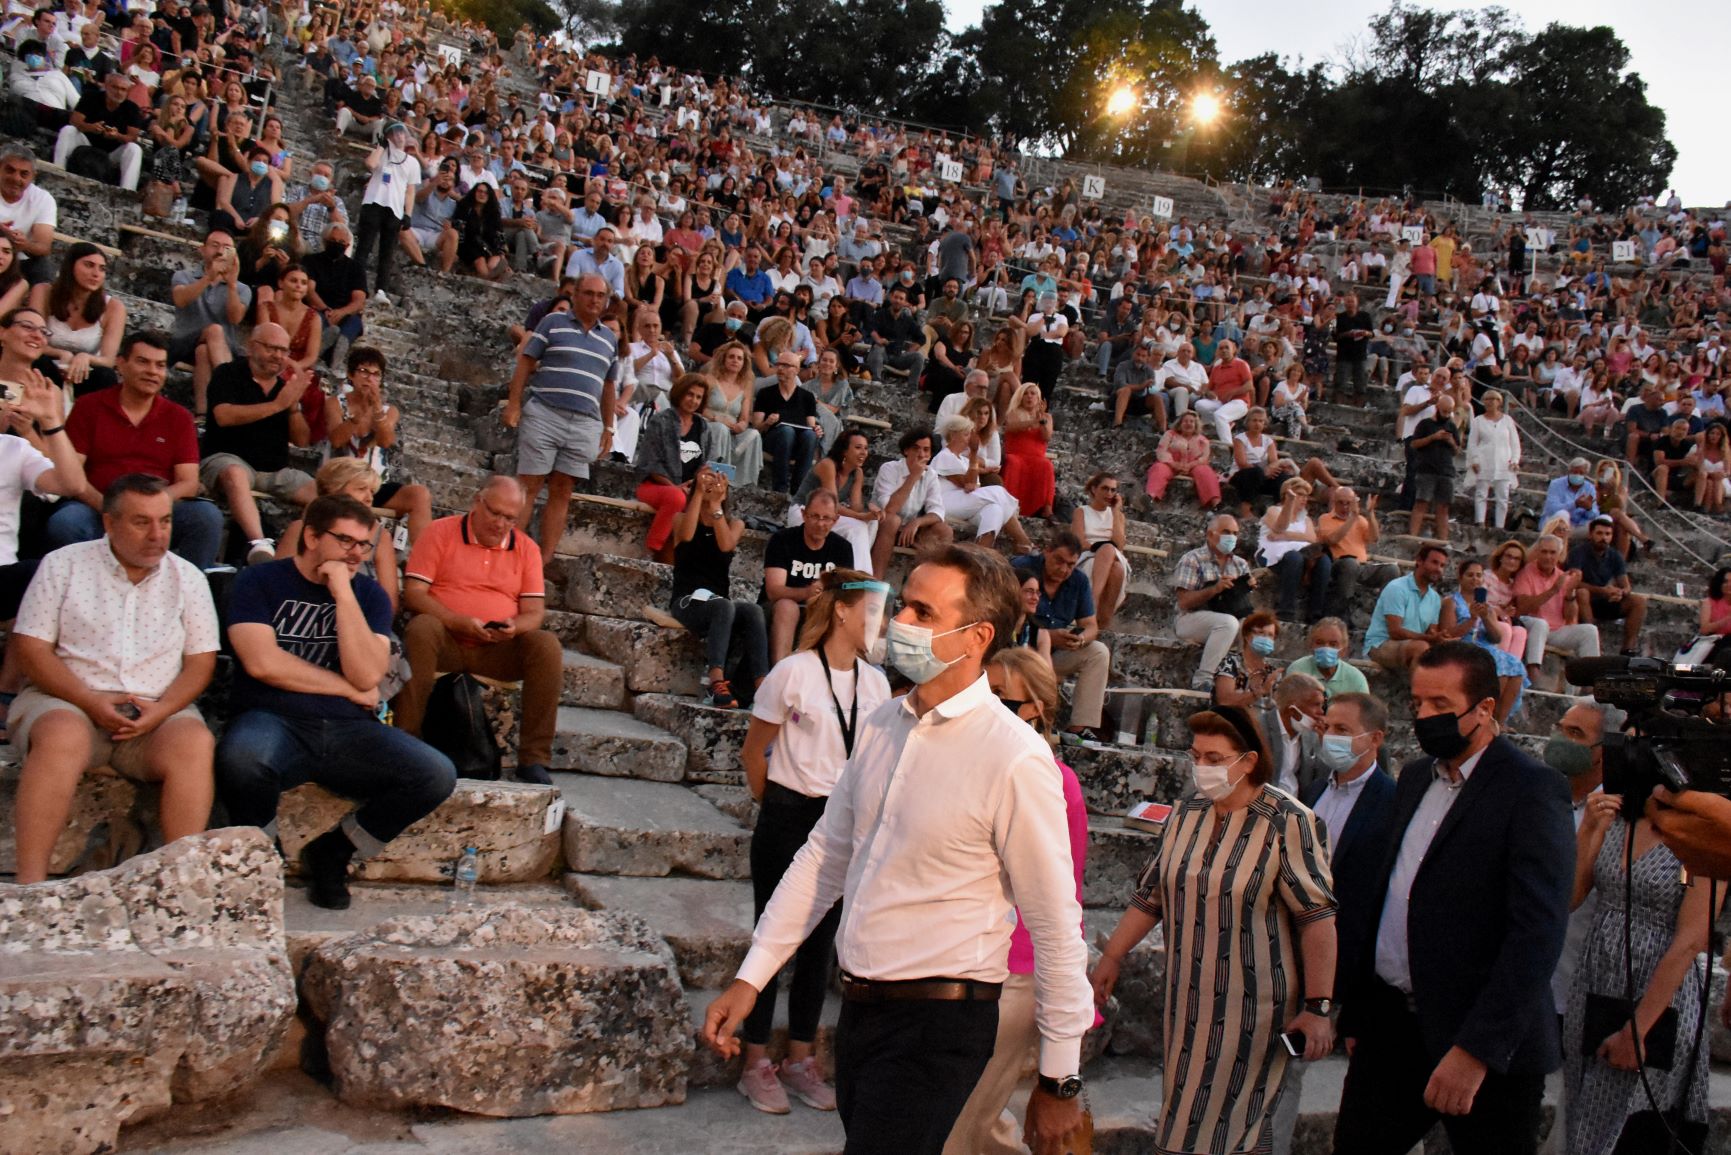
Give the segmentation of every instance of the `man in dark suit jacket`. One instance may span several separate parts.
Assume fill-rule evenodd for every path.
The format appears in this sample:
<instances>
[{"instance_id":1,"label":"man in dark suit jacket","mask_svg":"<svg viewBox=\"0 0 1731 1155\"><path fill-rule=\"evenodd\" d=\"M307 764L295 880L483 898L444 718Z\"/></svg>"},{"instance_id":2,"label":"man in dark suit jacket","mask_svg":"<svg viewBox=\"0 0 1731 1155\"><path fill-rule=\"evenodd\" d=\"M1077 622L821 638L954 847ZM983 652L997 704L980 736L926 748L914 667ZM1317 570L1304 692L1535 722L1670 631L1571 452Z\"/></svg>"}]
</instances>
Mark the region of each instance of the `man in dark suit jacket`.
<instances>
[{"instance_id":1,"label":"man in dark suit jacket","mask_svg":"<svg viewBox=\"0 0 1731 1155\"><path fill-rule=\"evenodd\" d=\"M1331 868L1336 888L1337 977L1364 946L1380 915L1380 869L1386 856L1394 815L1395 779L1378 763L1388 724L1388 707L1368 694L1349 692L1338 695L1329 705L1321 729L1317 761L1325 773L1302 790L1301 800L1315 812L1328 830ZM1337 978L1335 997L1340 997L1340 982Z\"/></svg>"},{"instance_id":2,"label":"man in dark suit jacket","mask_svg":"<svg viewBox=\"0 0 1731 1155\"><path fill-rule=\"evenodd\" d=\"M1258 719L1268 740L1275 773L1275 784L1300 797L1313 783L1324 781L1329 773L1316 757L1320 742L1316 729L1324 715L1326 692L1320 681L1302 673L1285 675L1275 689L1273 706L1259 713Z\"/></svg>"},{"instance_id":3,"label":"man in dark suit jacket","mask_svg":"<svg viewBox=\"0 0 1731 1155\"><path fill-rule=\"evenodd\" d=\"M1490 654L1466 642L1433 645L1415 665L1411 690L1418 744L1430 757L1404 766L1396 790L1392 835L1374 876L1376 920L1354 958L1341 961L1343 1011L1340 1029L1351 1057L1337 1123L1335 1155L1403 1155L1441 1118L1454 1150L1481 1155L1530 1155L1536 1149L1544 1076L1561 1065L1560 1041L1548 984L1562 949L1571 895L1574 843L1568 788L1562 776L1495 735L1497 680Z\"/></svg>"}]
</instances>

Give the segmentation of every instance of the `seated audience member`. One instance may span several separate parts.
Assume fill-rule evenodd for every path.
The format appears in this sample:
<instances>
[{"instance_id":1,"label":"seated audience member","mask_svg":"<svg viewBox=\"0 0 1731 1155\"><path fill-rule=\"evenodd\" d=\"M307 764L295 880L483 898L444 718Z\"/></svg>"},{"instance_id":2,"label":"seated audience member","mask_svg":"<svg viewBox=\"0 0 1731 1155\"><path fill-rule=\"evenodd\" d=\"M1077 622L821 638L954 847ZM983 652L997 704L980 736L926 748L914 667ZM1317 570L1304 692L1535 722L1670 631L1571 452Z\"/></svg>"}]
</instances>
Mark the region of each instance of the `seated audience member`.
<instances>
[{"instance_id":1,"label":"seated audience member","mask_svg":"<svg viewBox=\"0 0 1731 1155\"><path fill-rule=\"evenodd\" d=\"M395 700L396 726L418 736L437 675L451 671L469 672L492 678L522 682L521 730L515 778L522 782L550 785L549 766L563 680L563 650L556 635L540 627L546 615L542 554L532 539L515 528L526 496L516 478L495 476L479 491L467 515L435 519L416 545L406 567L404 606L414 614L404 632L404 648L411 670L411 680Z\"/></svg>"},{"instance_id":2,"label":"seated audience member","mask_svg":"<svg viewBox=\"0 0 1731 1155\"><path fill-rule=\"evenodd\" d=\"M80 458L88 482L74 500L61 502L48 520L47 537L51 550L102 536L101 512L104 492L122 476L143 473L163 481L172 504L170 550L202 571L215 566L222 528L221 510L201 495L197 430L190 412L161 395L168 374L170 338L156 330L129 333L123 340L115 363L120 384L85 396L66 418L66 432Z\"/></svg>"},{"instance_id":3,"label":"seated audience member","mask_svg":"<svg viewBox=\"0 0 1731 1155\"><path fill-rule=\"evenodd\" d=\"M1248 614L1239 626L1238 645L1227 653L1215 671L1211 689L1211 705L1226 706L1252 711L1268 701L1284 675L1284 669L1271 661L1276 645L1280 622L1271 612L1263 610Z\"/></svg>"},{"instance_id":4,"label":"seated audience member","mask_svg":"<svg viewBox=\"0 0 1731 1155\"><path fill-rule=\"evenodd\" d=\"M824 490L835 494L838 505L838 519L832 532L847 540L854 551L855 569L873 573L880 556L887 562L899 521L885 516L875 503L868 501L863 469L870 453L870 441L861 430L849 428L840 435L827 455L815 464L789 508L789 525L797 525L803 522L803 505L815 491ZM879 540L887 543L879 550Z\"/></svg>"},{"instance_id":5,"label":"seated audience member","mask_svg":"<svg viewBox=\"0 0 1731 1155\"><path fill-rule=\"evenodd\" d=\"M1107 682L1110 676L1111 652L1100 639L1090 581L1077 568L1084 548L1079 538L1068 530L1055 530L1044 551L1017 558L1014 564L1019 572L1040 577L1040 595L1033 621L1050 636L1052 666L1060 680L1074 674L1077 679L1066 735L1077 741L1098 741Z\"/></svg>"},{"instance_id":6,"label":"seated audience member","mask_svg":"<svg viewBox=\"0 0 1731 1155\"><path fill-rule=\"evenodd\" d=\"M116 384L113 364L126 329L127 310L120 298L105 291L108 266L107 256L94 244L81 242L71 245L61 259L61 268L53 283L35 286L31 293L31 306L47 320L48 354L56 363L61 377L77 397Z\"/></svg>"},{"instance_id":7,"label":"seated audience member","mask_svg":"<svg viewBox=\"0 0 1731 1155\"><path fill-rule=\"evenodd\" d=\"M1671 420L1671 415L1664 409L1662 387L1655 382L1641 386L1639 402L1625 409L1624 421L1627 431L1625 458L1629 464L1644 473L1651 471L1654 450L1663 438Z\"/></svg>"},{"instance_id":8,"label":"seated audience member","mask_svg":"<svg viewBox=\"0 0 1731 1155\"><path fill-rule=\"evenodd\" d=\"M345 203L334 188L335 170L329 161L318 160L310 166L306 183L292 185L285 189L284 198L296 221L303 249L308 253L317 252L323 247L329 226L333 224L348 225L348 220Z\"/></svg>"},{"instance_id":9,"label":"seated audience member","mask_svg":"<svg viewBox=\"0 0 1731 1155\"><path fill-rule=\"evenodd\" d=\"M766 607L772 665L791 652L802 621L804 603L818 594L817 580L830 569L851 567L854 550L845 539L831 532L838 516L838 504L834 495L820 489L809 496L805 506L802 524L780 530L770 537L764 548L763 577L760 604Z\"/></svg>"},{"instance_id":10,"label":"seated audience member","mask_svg":"<svg viewBox=\"0 0 1731 1155\"><path fill-rule=\"evenodd\" d=\"M820 438L815 395L800 385L801 358L799 352L789 349L777 355L774 380L756 390L750 422L761 434L764 454L771 458L772 484L775 492L792 494L798 491L811 467Z\"/></svg>"},{"instance_id":11,"label":"seated audience member","mask_svg":"<svg viewBox=\"0 0 1731 1155\"><path fill-rule=\"evenodd\" d=\"M10 641L29 682L12 703L7 719L11 744L26 752L15 804L18 883L44 881L53 848L64 828L84 772L106 764L130 779L161 782L160 823L168 841L205 830L212 802L212 736L193 702L210 681L220 640L216 613L205 577L194 565L169 554L173 500L161 479L135 474L116 479L102 498L105 537L56 550L42 560L20 606Z\"/></svg>"},{"instance_id":12,"label":"seated audience member","mask_svg":"<svg viewBox=\"0 0 1731 1155\"><path fill-rule=\"evenodd\" d=\"M1162 434L1156 452L1156 460L1150 468L1145 485L1147 494L1156 502L1162 502L1173 477L1188 477L1193 483L1200 506L1205 512L1220 504L1221 484L1219 476L1210 464L1211 444L1201 429L1200 418L1191 411L1178 416L1176 423Z\"/></svg>"},{"instance_id":13,"label":"seated audience member","mask_svg":"<svg viewBox=\"0 0 1731 1155\"><path fill-rule=\"evenodd\" d=\"M228 636L238 661L230 700L234 712L216 752L217 789L232 822L275 830L280 795L309 781L361 803L358 809L302 847L299 858L311 902L333 910L349 906L347 871L355 853L370 857L445 800L455 787L455 768L444 754L378 719L379 686L390 665L390 603L376 583L359 574L376 522L369 508L345 496L325 496L308 505L295 557L248 568L236 579L228 602Z\"/></svg>"},{"instance_id":14,"label":"seated audience member","mask_svg":"<svg viewBox=\"0 0 1731 1155\"><path fill-rule=\"evenodd\" d=\"M431 494L426 486L398 480L395 460L401 411L383 398L383 378L388 366L385 357L376 348L351 345L346 360L346 383L330 392L324 399L324 423L332 457L359 457L367 462L380 479L372 504L403 517L411 546L432 518Z\"/></svg>"},{"instance_id":15,"label":"seated audience member","mask_svg":"<svg viewBox=\"0 0 1731 1155\"><path fill-rule=\"evenodd\" d=\"M737 654L737 667L757 684L769 671L768 647L762 604L730 598L730 567L744 529L744 521L728 516L725 505L730 486L726 476L700 463L692 498L675 519L673 530L674 554L670 612L684 627L703 641L706 654L707 705L731 710L739 705L726 672L731 654Z\"/></svg>"},{"instance_id":16,"label":"seated audience member","mask_svg":"<svg viewBox=\"0 0 1731 1155\"><path fill-rule=\"evenodd\" d=\"M1369 547L1378 542L1380 534L1376 513L1379 496L1373 493L1361 504L1358 494L1348 486L1338 486L1329 494L1329 510L1318 519L1318 542L1332 560L1332 574L1324 611L1341 619L1349 633L1353 602L1359 580L1370 561Z\"/></svg>"},{"instance_id":17,"label":"seated audience member","mask_svg":"<svg viewBox=\"0 0 1731 1155\"><path fill-rule=\"evenodd\" d=\"M168 353L171 364L193 363L194 412L201 417L206 414L206 393L213 371L233 361L234 351L240 345L238 328L252 304L252 290L240 281L240 262L231 233L216 228L208 233L201 249L202 273L183 268L172 275L171 296L175 309Z\"/></svg>"},{"instance_id":18,"label":"seated audience member","mask_svg":"<svg viewBox=\"0 0 1731 1155\"><path fill-rule=\"evenodd\" d=\"M1175 594L1175 632L1182 641L1203 645L1201 659L1191 681L1191 689L1212 690L1216 671L1227 656L1239 632L1240 621L1251 612L1251 573L1249 563L1235 553L1238 541L1238 519L1228 514L1215 514L1207 520L1204 544L1181 555L1171 580Z\"/></svg>"},{"instance_id":19,"label":"seated audience member","mask_svg":"<svg viewBox=\"0 0 1731 1155\"><path fill-rule=\"evenodd\" d=\"M99 85L87 86L72 112L69 123L58 131L53 162L64 169L76 148L88 146L106 152L116 166L118 187L136 192L143 163L143 151L138 141L145 119L143 111L129 98L132 82L126 75L114 71Z\"/></svg>"},{"instance_id":20,"label":"seated audience member","mask_svg":"<svg viewBox=\"0 0 1731 1155\"><path fill-rule=\"evenodd\" d=\"M1153 389L1157 374L1152 347L1138 342L1129 356L1117 367L1111 378L1113 389L1113 428L1123 425L1131 403L1135 402L1152 414L1156 413ZM1156 414L1156 432L1164 434L1166 426L1158 418L1164 414Z\"/></svg>"},{"instance_id":21,"label":"seated audience member","mask_svg":"<svg viewBox=\"0 0 1731 1155\"><path fill-rule=\"evenodd\" d=\"M456 190L455 165L447 162L442 164L425 192L418 191L408 224L399 235L399 243L412 263L425 267L430 255L437 255L439 271L448 273L456 262L458 234L450 226L461 199Z\"/></svg>"},{"instance_id":22,"label":"seated audience member","mask_svg":"<svg viewBox=\"0 0 1731 1155\"><path fill-rule=\"evenodd\" d=\"M1609 516L1600 516L1590 524L1587 541L1576 546L1568 556L1566 570L1579 574L1576 595L1579 621L1586 625L1619 620L1623 622L1622 652L1627 656L1638 655L1638 641L1648 604L1644 596L1633 592L1624 556L1613 547L1614 523Z\"/></svg>"},{"instance_id":23,"label":"seated audience member","mask_svg":"<svg viewBox=\"0 0 1731 1155\"><path fill-rule=\"evenodd\" d=\"M1084 485L1085 501L1073 511L1070 529L1083 543L1085 552L1078 569L1090 582L1101 630L1109 629L1117 611L1125 601L1133 572L1125 555L1127 543L1125 520L1117 476L1101 470L1091 476Z\"/></svg>"},{"instance_id":24,"label":"seated audience member","mask_svg":"<svg viewBox=\"0 0 1731 1155\"><path fill-rule=\"evenodd\" d=\"M313 383L312 373L302 370L282 376L289 350L287 333L279 326L267 322L253 327L246 360L226 364L212 378L209 395L212 414L201 444L200 482L208 494L221 496L235 522L249 542L248 565L274 560L276 543L264 533L253 490L302 506L316 495L311 476L289 465L288 447L310 445L310 431L301 407L302 396Z\"/></svg>"},{"instance_id":25,"label":"seated audience member","mask_svg":"<svg viewBox=\"0 0 1731 1155\"><path fill-rule=\"evenodd\" d=\"M870 345L867 357L867 369L874 380L882 380L887 366L912 383L919 382L925 366L923 330L908 302L906 290L899 285L889 290L889 300L874 311L867 339Z\"/></svg>"},{"instance_id":26,"label":"seated audience member","mask_svg":"<svg viewBox=\"0 0 1731 1155\"><path fill-rule=\"evenodd\" d=\"M354 343L364 332L364 314L367 301L365 270L347 251L352 235L346 220L337 220L327 227L323 249L309 254L301 262L313 282L308 301L320 311L323 322L322 343L324 364L331 365L339 337Z\"/></svg>"},{"instance_id":27,"label":"seated audience member","mask_svg":"<svg viewBox=\"0 0 1731 1155\"><path fill-rule=\"evenodd\" d=\"M1043 587L1043 574L1017 570L1021 597L1018 616L1012 636L1015 646L1027 648L1032 651L1038 653L1049 671L1051 666L1051 641L1049 632L1040 628L1034 614L1038 609Z\"/></svg>"},{"instance_id":28,"label":"seated audience member","mask_svg":"<svg viewBox=\"0 0 1731 1155\"><path fill-rule=\"evenodd\" d=\"M1547 647L1574 657L1596 657L1600 655L1600 637L1596 627L1579 619L1582 572L1564 567L1564 544L1558 537L1546 534L1539 537L1532 545L1527 563L1516 576L1512 584L1515 611L1527 632L1526 662L1531 676L1537 676Z\"/></svg>"},{"instance_id":29,"label":"seated audience member","mask_svg":"<svg viewBox=\"0 0 1731 1155\"><path fill-rule=\"evenodd\" d=\"M380 482L378 475L364 459L353 457L334 457L321 466L314 479L317 496L343 495L374 509ZM374 531L370 556L362 562L359 573L377 582L388 598L394 611L399 607L401 594L397 552L393 538L382 523ZM297 517L285 529L277 545L278 560L292 557L303 521Z\"/></svg>"},{"instance_id":30,"label":"seated audience member","mask_svg":"<svg viewBox=\"0 0 1731 1155\"><path fill-rule=\"evenodd\" d=\"M1448 555L1445 547L1428 542L1418 548L1412 573L1391 580L1379 593L1365 637L1366 655L1385 669L1399 673L1409 672L1420 656L1433 645L1446 639L1441 623L1442 601L1437 587L1446 568Z\"/></svg>"},{"instance_id":31,"label":"seated audience member","mask_svg":"<svg viewBox=\"0 0 1731 1155\"><path fill-rule=\"evenodd\" d=\"M1191 401L1207 392L1209 381L1209 368L1194 356L1194 344L1187 338L1181 340L1172 356L1160 365L1146 399L1147 407L1151 410L1157 430L1164 432L1168 425L1190 410Z\"/></svg>"},{"instance_id":32,"label":"seated audience member","mask_svg":"<svg viewBox=\"0 0 1731 1155\"><path fill-rule=\"evenodd\" d=\"M1451 637L1458 637L1490 653L1495 664L1499 690L1494 716L1499 723L1506 722L1511 713L1519 708L1523 691L1530 681L1520 655L1509 646L1511 628L1490 602L1486 567L1478 557L1468 556L1458 561L1456 590L1445 599L1442 620L1445 632Z\"/></svg>"},{"instance_id":33,"label":"seated audience member","mask_svg":"<svg viewBox=\"0 0 1731 1155\"><path fill-rule=\"evenodd\" d=\"M1332 574L1332 556L1318 547L1320 535L1307 510L1312 486L1302 478L1289 478L1281 487L1279 503L1270 506L1263 516L1258 551L1259 562L1275 570L1278 579L1277 614L1282 620L1297 621L1300 589L1307 591L1304 619L1307 623L1322 617Z\"/></svg>"},{"instance_id":34,"label":"seated audience member","mask_svg":"<svg viewBox=\"0 0 1731 1155\"><path fill-rule=\"evenodd\" d=\"M80 91L67 74L55 66L44 41L28 37L17 44L17 63L10 68L9 91L32 115L38 126L57 132L66 126L71 113L80 101Z\"/></svg>"},{"instance_id":35,"label":"seated audience member","mask_svg":"<svg viewBox=\"0 0 1731 1155\"><path fill-rule=\"evenodd\" d=\"M675 520L688 506L692 484L705 464L702 448L705 423L699 414L707 397L709 379L693 372L680 377L671 387L668 407L652 415L642 428L634 463L639 477L636 498L653 506L656 511L645 543L653 560L669 564L675 560L676 544L672 539Z\"/></svg>"},{"instance_id":36,"label":"seated audience member","mask_svg":"<svg viewBox=\"0 0 1731 1155\"><path fill-rule=\"evenodd\" d=\"M1559 534L1565 537L1585 536L1587 525L1600 515L1597 488L1589 478L1590 463L1582 456L1570 460L1566 474L1549 482L1540 521L1541 533Z\"/></svg>"},{"instance_id":37,"label":"seated audience member","mask_svg":"<svg viewBox=\"0 0 1731 1155\"><path fill-rule=\"evenodd\" d=\"M1272 693L1272 704L1265 708L1254 705L1250 707L1257 715L1269 744L1275 775L1273 783L1296 798L1327 776L1328 770L1320 758L1319 730L1325 713L1326 693L1320 681L1307 674L1293 672L1289 666Z\"/></svg>"},{"instance_id":38,"label":"seated audience member","mask_svg":"<svg viewBox=\"0 0 1731 1155\"><path fill-rule=\"evenodd\" d=\"M0 234L12 242L14 258L31 284L48 282L54 274L53 263L48 259L58 221L58 206L53 196L35 182L35 155L26 143L14 142L0 146Z\"/></svg>"},{"instance_id":39,"label":"seated audience member","mask_svg":"<svg viewBox=\"0 0 1731 1155\"><path fill-rule=\"evenodd\" d=\"M1331 701L1340 693L1368 693L1368 683L1363 673L1345 659L1349 638L1348 628L1340 618L1325 617L1313 624L1308 631L1309 652L1289 665L1287 675L1302 674L1314 678L1322 685L1326 699Z\"/></svg>"},{"instance_id":40,"label":"seated audience member","mask_svg":"<svg viewBox=\"0 0 1731 1155\"><path fill-rule=\"evenodd\" d=\"M994 546L1001 530L1019 551L1031 550L1032 544L1019 520L1019 508L1016 498L1000 485L982 484L981 477L985 470L973 420L959 414L939 421L937 432L943 439L944 447L932 460L930 468L943 483L942 497L946 518L974 526L977 541L988 548Z\"/></svg>"},{"instance_id":41,"label":"seated audience member","mask_svg":"<svg viewBox=\"0 0 1731 1155\"><path fill-rule=\"evenodd\" d=\"M880 530L874 546L874 572L882 572L895 545L921 549L953 541L953 532L947 522L942 482L931 468L933 436L929 431L914 429L903 434L898 441L900 460L886 462L879 470L873 484L872 502L883 510L885 523L893 521L895 533Z\"/></svg>"}]
</instances>

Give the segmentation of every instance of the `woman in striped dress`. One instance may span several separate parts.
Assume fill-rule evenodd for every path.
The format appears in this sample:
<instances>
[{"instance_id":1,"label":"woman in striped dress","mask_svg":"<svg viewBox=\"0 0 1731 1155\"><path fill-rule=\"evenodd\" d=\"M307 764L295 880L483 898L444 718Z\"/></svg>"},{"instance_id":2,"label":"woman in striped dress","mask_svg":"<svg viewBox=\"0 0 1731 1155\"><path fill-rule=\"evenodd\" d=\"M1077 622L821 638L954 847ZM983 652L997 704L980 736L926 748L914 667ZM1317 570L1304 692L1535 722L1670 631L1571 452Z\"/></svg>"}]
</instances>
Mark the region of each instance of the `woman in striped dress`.
<instances>
[{"instance_id":1,"label":"woman in striped dress","mask_svg":"<svg viewBox=\"0 0 1731 1155\"><path fill-rule=\"evenodd\" d=\"M1256 719L1242 708L1221 706L1190 716L1195 791L1170 816L1155 852L1092 977L1098 1002L1109 997L1122 959L1155 925L1164 922L1167 957L1164 1021L1163 1098L1154 1141L1161 1155L1264 1155L1273 1148L1273 1123L1289 1058L1278 1036L1286 1030L1304 1034L1304 1059L1321 1059L1333 1049L1334 1033L1325 1000L1332 997L1335 967L1334 901L1325 829L1311 811L1271 783L1276 769Z\"/></svg>"}]
</instances>

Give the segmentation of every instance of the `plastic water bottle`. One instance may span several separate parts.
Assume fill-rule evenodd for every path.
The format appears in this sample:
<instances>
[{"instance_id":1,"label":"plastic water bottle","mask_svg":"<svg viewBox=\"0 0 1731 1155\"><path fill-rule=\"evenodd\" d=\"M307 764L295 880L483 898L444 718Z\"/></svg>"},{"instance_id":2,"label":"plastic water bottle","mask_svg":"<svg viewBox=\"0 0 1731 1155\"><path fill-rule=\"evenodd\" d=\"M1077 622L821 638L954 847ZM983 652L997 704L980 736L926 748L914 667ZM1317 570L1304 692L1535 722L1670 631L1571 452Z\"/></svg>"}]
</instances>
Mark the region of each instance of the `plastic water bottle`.
<instances>
[{"instance_id":1,"label":"plastic water bottle","mask_svg":"<svg viewBox=\"0 0 1731 1155\"><path fill-rule=\"evenodd\" d=\"M479 869L477 849L465 846L455 865L453 873L453 888L451 906L460 908L474 905L475 901Z\"/></svg>"},{"instance_id":2,"label":"plastic water bottle","mask_svg":"<svg viewBox=\"0 0 1731 1155\"><path fill-rule=\"evenodd\" d=\"M190 223L188 219L188 202L186 197L178 197L173 202L170 212L170 219L177 224L185 224Z\"/></svg>"}]
</instances>

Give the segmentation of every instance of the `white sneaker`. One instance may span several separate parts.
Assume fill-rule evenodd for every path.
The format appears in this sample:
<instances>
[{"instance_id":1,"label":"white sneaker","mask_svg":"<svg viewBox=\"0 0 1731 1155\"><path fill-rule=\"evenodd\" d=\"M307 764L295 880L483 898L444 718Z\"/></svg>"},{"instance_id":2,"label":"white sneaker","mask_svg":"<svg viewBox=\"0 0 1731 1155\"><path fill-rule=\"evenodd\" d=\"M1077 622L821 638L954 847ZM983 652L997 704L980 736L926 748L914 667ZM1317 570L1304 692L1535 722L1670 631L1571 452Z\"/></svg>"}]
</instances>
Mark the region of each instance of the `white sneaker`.
<instances>
[{"instance_id":1,"label":"white sneaker","mask_svg":"<svg viewBox=\"0 0 1731 1155\"><path fill-rule=\"evenodd\" d=\"M391 299L384 290L379 290L374 293L373 300L377 303L387 306L392 304Z\"/></svg>"},{"instance_id":2,"label":"white sneaker","mask_svg":"<svg viewBox=\"0 0 1731 1155\"><path fill-rule=\"evenodd\" d=\"M1108 407L1105 401L1098 401L1090 404L1088 408L1090 412L1104 412L1108 411Z\"/></svg>"},{"instance_id":3,"label":"white sneaker","mask_svg":"<svg viewBox=\"0 0 1731 1155\"><path fill-rule=\"evenodd\" d=\"M270 538L259 538L251 541L246 560L248 566L255 565L275 560L276 543Z\"/></svg>"}]
</instances>

